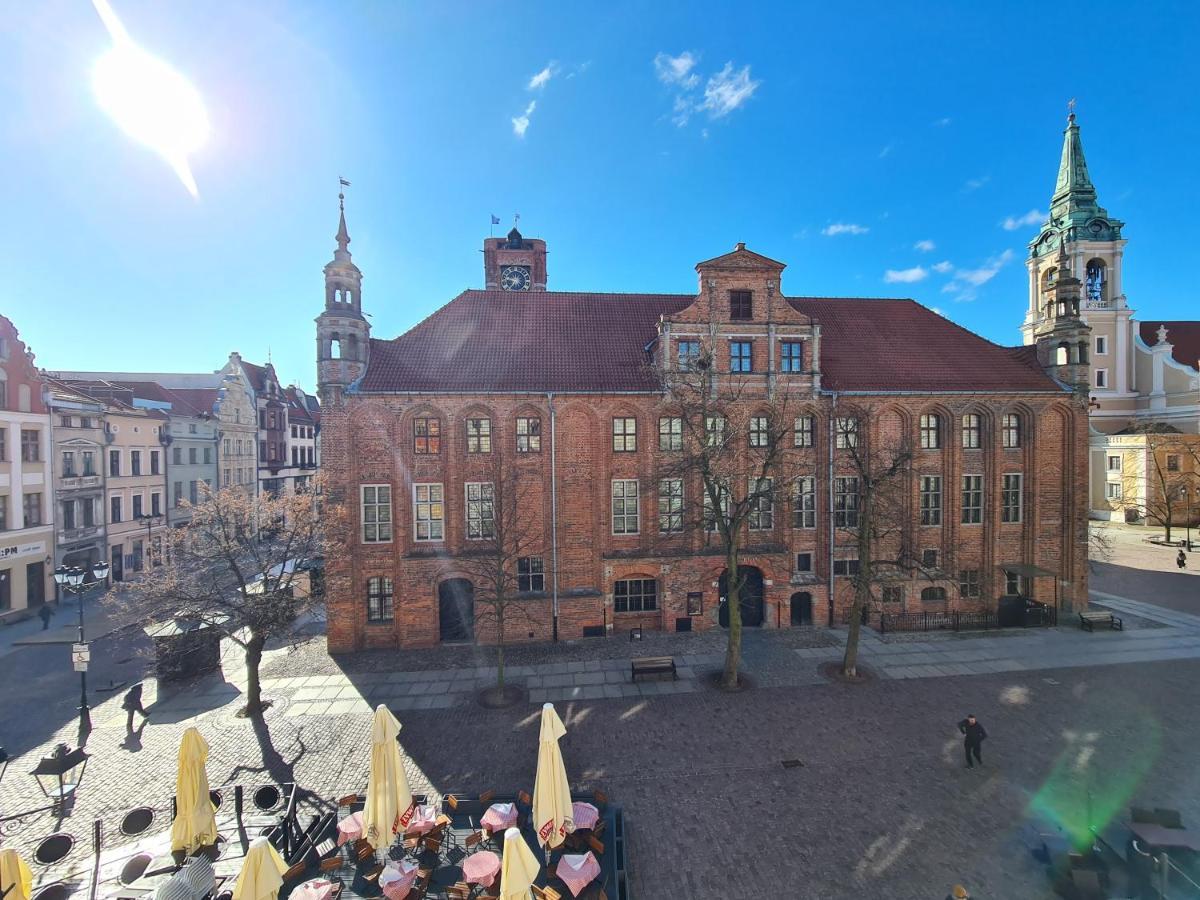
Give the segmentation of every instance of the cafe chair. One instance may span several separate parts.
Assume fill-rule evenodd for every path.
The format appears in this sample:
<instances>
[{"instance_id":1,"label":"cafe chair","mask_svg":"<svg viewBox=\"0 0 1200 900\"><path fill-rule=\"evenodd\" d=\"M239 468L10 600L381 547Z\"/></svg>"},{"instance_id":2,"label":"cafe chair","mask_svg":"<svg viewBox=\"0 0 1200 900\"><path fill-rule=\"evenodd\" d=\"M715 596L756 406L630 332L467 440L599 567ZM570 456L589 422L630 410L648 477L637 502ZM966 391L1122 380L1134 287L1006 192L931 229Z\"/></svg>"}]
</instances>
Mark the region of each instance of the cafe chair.
<instances>
[{"instance_id":1,"label":"cafe chair","mask_svg":"<svg viewBox=\"0 0 1200 900\"><path fill-rule=\"evenodd\" d=\"M340 807L348 807L363 801L359 794L348 794L338 799L337 804Z\"/></svg>"},{"instance_id":2,"label":"cafe chair","mask_svg":"<svg viewBox=\"0 0 1200 900\"><path fill-rule=\"evenodd\" d=\"M466 883L460 882L447 888L447 895L448 900L471 900L471 889Z\"/></svg>"},{"instance_id":3,"label":"cafe chair","mask_svg":"<svg viewBox=\"0 0 1200 900\"><path fill-rule=\"evenodd\" d=\"M1105 900L1107 895L1101 882L1100 873L1094 870L1086 869L1073 869L1070 874L1072 884L1076 890L1075 896L1082 900Z\"/></svg>"},{"instance_id":4,"label":"cafe chair","mask_svg":"<svg viewBox=\"0 0 1200 900\"><path fill-rule=\"evenodd\" d=\"M445 802L450 809L457 811L459 805L459 801L455 795L452 794L445 797Z\"/></svg>"},{"instance_id":5,"label":"cafe chair","mask_svg":"<svg viewBox=\"0 0 1200 900\"><path fill-rule=\"evenodd\" d=\"M604 843L593 835L588 835L586 841L587 846L598 856L603 855L604 851Z\"/></svg>"},{"instance_id":6,"label":"cafe chair","mask_svg":"<svg viewBox=\"0 0 1200 900\"><path fill-rule=\"evenodd\" d=\"M490 805L495 797L495 790L488 790L479 795L479 803L485 805Z\"/></svg>"},{"instance_id":7,"label":"cafe chair","mask_svg":"<svg viewBox=\"0 0 1200 900\"><path fill-rule=\"evenodd\" d=\"M598 809L602 811L606 808L608 801L606 794L597 788L593 793L593 797L594 803Z\"/></svg>"},{"instance_id":8,"label":"cafe chair","mask_svg":"<svg viewBox=\"0 0 1200 900\"><path fill-rule=\"evenodd\" d=\"M532 805L532 800L531 795L527 792L522 790L517 793L518 805L529 807Z\"/></svg>"},{"instance_id":9,"label":"cafe chair","mask_svg":"<svg viewBox=\"0 0 1200 900\"><path fill-rule=\"evenodd\" d=\"M1180 812L1176 809L1160 808L1155 808L1154 813L1154 820L1161 826L1165 828L1180 829L1184 828Z\"/></svg>"},{"instance_id":10,"label":"cafe chair","mask_svg":"<svg viewBox=\"0 0 1200 900\"><path fill-rule=\"evenodd\" d=\"M285 884L288 884L300 881L305 873L307 867L305 861L301 861L287 869L282 875L282 879Z\"/></svg>"},{"instance_id":11,"label":"cafe chair","mask_svg":"<svg viewBox=\"0 0 1200 900\"><path fill-rule=\"evenodd\" d=\"M330 858L324 859L319 863L319 870L323 873L334 871L341 867L341 860L335 856Z\"/></svg>"}]
</instances>

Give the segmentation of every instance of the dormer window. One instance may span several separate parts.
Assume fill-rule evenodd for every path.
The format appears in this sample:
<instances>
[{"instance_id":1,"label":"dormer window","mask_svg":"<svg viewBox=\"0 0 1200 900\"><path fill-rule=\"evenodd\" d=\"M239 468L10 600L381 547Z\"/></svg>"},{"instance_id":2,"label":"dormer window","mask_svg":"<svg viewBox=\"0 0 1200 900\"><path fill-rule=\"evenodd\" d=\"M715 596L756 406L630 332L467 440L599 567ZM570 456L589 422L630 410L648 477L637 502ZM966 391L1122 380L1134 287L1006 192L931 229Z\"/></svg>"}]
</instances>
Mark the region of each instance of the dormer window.
<instances>
[{"instance_id":1,"label":"dormer window","mask_svg":"<svg viewBox=\"0 0 1200 900\"><path fill-rule=\"evenodd\" d=\"M731 320L749 320L753 318L752 309L752 292L744 290L732 290L729 292L730 306L730 316Z\"/></svg>"}]
</instances>

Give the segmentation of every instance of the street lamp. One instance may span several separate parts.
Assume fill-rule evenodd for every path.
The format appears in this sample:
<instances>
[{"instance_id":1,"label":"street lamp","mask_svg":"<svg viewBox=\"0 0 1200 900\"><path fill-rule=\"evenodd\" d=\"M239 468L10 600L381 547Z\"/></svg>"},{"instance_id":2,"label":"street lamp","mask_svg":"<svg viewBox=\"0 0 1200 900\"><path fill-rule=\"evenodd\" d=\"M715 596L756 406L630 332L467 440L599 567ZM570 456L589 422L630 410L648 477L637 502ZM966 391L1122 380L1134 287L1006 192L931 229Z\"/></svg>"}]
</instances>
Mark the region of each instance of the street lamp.
<instances>
[{"instance_id":1,"label":"street lamp","mask_svg":"<svg viewBox=\"0 0 1200 900\"><path fill-rule=\"evenodd\" d=\"M139 521L145 523L147 530L147 536L145 546L145 558L147 562L147 569L151 568L153 556L151 541L151 534L153 525L157 524L162 517L161 515L150 513L152 514L144 514L134 517Z\"/></svg>"},{"instance_id":2,"label":"street lamp","mask_svg":"<svg viewBox=\"0 0 1200 900\"><path fill-rule=\"evenodd\" d=\"M72 749L65 744L59 743L49 755L43 758L32 772L45 796L50 799L52 803L61 807L73 796L85 772L88 758L88 754L80 747Z\"/></svg>"},{"instance_id":3,"label":"street lamp","mask_svg":"<svg viewBox=\"0 0 1200 900\"><path fill-rule=\"evenodd\" d=\"M2 782L9 763L9 757L4 747L0 746L0 782Z\"/></svg>"},{"instance_id":4,"label":"street lamp","mask_svg":"<svg viewBox=\"0 0 1200 900\"><path fill-rule=\"evenodd\" d=\"M1187 530L1186 545L1189 552L1192 550L1192 546L1190 534L1191 520L1192 517L1191 512L1191 495L1187 485L1180 486L1180 495L1187 503L1187 515L1185 524Z\"/></svg>"},{"instance_id":5,"label":"street lamp","mask_svg":"<svg viewBox=\"0 0 1200 900\"><path fill-rule=\"evenodd\" d=\"M76 669L80 672L81 684L80 707L79 705L81 735L91 731L90 709L87 700L86 681L86 673L89 657L84 633L83 601L80 595L77 603L78 609L78 642L72 653ZM84 570L78 567L68 567L64 565L57 568L54 573L55 582L65 593L81 595L92 585L84 586ZM109 565L103 560L95 564L92 571L96 582L104 582L109 572Z\"/></svg>"}]
</instances>

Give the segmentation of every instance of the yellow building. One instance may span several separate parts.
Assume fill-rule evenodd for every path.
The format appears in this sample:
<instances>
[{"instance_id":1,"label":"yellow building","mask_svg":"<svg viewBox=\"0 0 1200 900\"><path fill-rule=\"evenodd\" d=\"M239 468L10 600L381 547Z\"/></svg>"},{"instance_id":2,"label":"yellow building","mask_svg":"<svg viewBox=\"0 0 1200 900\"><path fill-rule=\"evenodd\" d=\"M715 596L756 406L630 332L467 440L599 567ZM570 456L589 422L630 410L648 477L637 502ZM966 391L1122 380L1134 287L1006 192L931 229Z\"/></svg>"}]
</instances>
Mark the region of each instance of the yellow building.
<instances>
[{"instance_id":1,"label":"yellow building","mask_svg":"<svg viewBox=\"0 0 1200 900\"><path fill-rule=\"evenodd\" d=\"M1093 499L1093 517L1151 525L1171 532L1200 522L1200 435L1161 430L1155 433L1127 431L1112 435L1092 435L1091 495ZM1166 534L1169 539L1179 539L1179 534Z\"/></svg>"}]
</instances>

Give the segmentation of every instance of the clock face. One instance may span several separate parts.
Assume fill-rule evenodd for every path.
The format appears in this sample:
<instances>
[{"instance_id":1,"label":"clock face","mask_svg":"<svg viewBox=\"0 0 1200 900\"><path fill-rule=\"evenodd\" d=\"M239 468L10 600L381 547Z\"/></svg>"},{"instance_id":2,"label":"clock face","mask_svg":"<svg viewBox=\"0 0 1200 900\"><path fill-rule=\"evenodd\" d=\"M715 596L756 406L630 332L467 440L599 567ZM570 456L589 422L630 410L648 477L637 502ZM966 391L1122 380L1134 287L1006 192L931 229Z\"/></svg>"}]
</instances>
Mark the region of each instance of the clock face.
<instances>
[{"instance_id":1,"label":"clock face","mask_svg":"<svg viewBox=\"0 0 1200 900\"><path fill-rule=\"evenodd\" d=\"M502 290L509 291L528 291L530 287L530 281L529 266L507 266L502 269L500 285Z\"/></svg>"}]
</instances>

